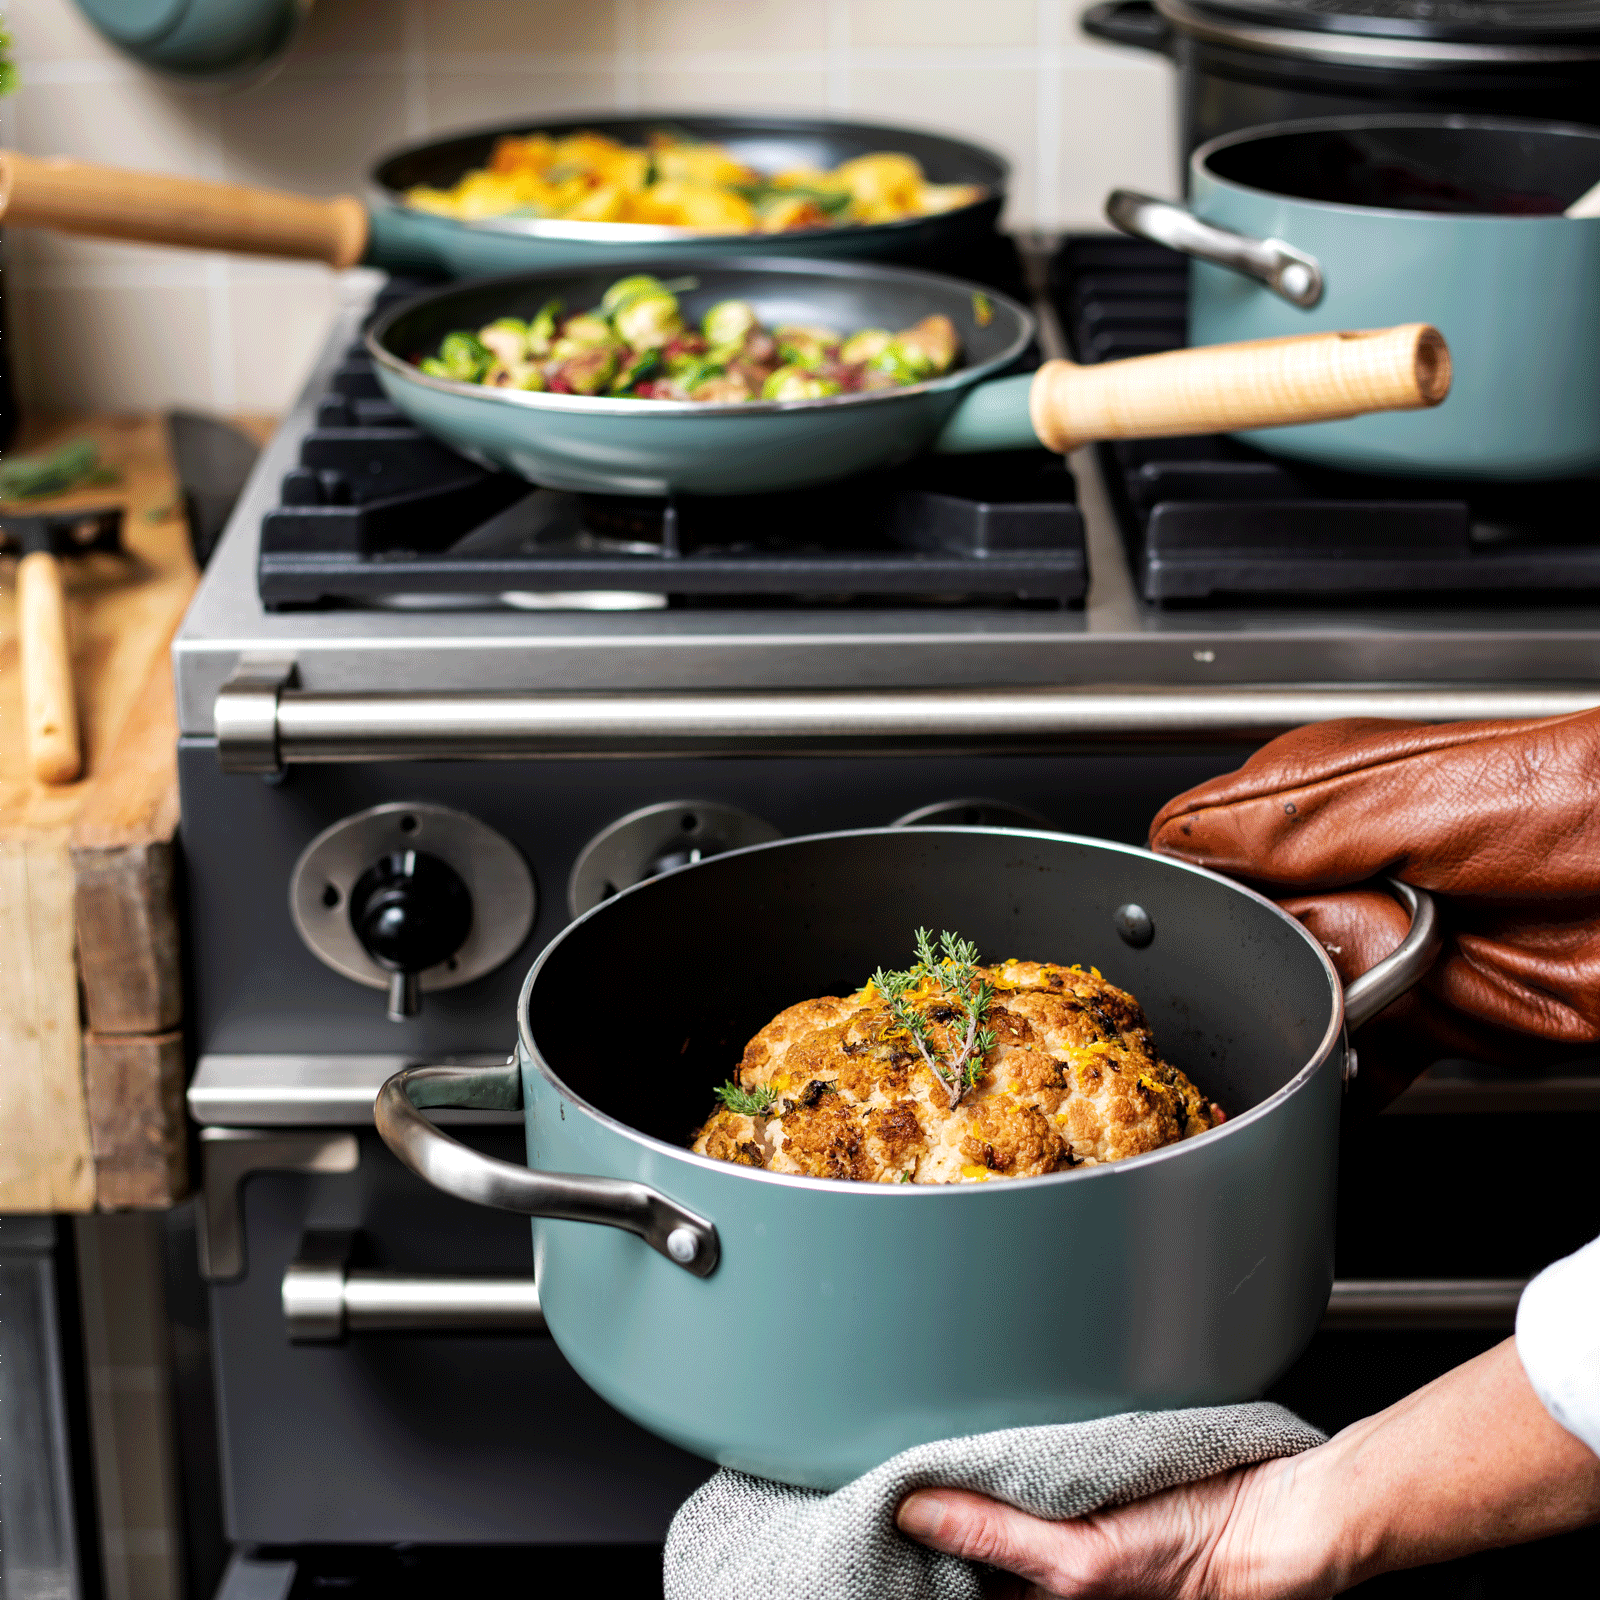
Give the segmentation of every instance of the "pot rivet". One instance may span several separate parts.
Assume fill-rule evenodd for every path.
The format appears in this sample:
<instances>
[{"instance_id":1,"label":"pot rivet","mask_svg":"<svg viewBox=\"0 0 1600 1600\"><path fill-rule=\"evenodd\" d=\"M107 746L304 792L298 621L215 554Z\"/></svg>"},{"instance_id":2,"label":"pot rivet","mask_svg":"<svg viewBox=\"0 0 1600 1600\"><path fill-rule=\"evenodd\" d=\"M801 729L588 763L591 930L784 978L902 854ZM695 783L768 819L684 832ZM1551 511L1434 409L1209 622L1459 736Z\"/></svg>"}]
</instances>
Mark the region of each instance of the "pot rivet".
<instances>
[{"instance_id":1,"label":"pot rivet","mask_svg":"<svg viewBox=\"0 0 1600 1600\"><path fill-rule=\"evenodd\" d=\"M699 1252L699 1242L693 1231L688 1227L680 1226L669 1233L666 1240L666 1249L671 1258L680 1264L687 1265L694 1261Z\"/></svg>"},{"instance_id":2,"label":"pot rivet","mask_svg":"<svg viewBox=\"0 0 1600 1600\"><path fill-rule=\"evenodd\" d=\"M1137 904L1129 903L1118 908L1113 914L1113 921L1119 935L1125 943L1134 948L1141 949L1151 944L1155 935L1153 922L1148 912Z\"/></svg>"}]
</instances>

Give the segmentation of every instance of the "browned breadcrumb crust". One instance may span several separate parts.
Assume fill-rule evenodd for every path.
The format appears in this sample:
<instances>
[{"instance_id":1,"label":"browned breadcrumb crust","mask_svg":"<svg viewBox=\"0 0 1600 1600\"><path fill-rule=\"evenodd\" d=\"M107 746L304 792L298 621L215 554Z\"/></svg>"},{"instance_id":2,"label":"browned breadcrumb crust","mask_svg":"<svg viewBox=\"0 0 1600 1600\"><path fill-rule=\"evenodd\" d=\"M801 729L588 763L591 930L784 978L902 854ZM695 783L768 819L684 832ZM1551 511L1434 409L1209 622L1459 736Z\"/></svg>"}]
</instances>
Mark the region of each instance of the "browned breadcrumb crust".
<instances>
[{"instance_id":1,"label":"browned breadcrumb crust","mask_svg":"<svg viewBox=\"0 0 1600 1600\"><path fill-rule=\"evenodd\" d=\"M782 1173L877 1182L948 1183L1035 1176L1152 1151L1217 1126L1224 1115L1181 1071L1160 1059L1138 1001L1091 969L1020 961L979 969L996 990L987 1023L997 1039L975 1088L952 1112L947 1093L871 984L851 997L824 997L801 1002L778 1014L747 1046L735 1079L740 1088L775 1093L770 1112L757 1117L719 1108L700 1129L691 1147L699 1154ZM954 1043L955 1007L932 1005L932 1046L947 1051Z\"/></svg>"}]
</instances>

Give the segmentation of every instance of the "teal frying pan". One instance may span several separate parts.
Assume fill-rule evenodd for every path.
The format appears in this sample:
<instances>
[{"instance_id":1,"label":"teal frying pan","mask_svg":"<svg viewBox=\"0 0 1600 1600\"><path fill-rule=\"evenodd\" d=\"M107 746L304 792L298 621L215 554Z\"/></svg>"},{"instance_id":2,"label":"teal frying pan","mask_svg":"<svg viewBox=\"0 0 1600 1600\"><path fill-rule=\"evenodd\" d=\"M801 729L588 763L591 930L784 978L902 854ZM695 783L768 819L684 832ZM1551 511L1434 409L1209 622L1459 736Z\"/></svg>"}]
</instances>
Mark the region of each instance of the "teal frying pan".
<instances>
[{"instance_id":1,"label":"teal frying pan","mask_svg":"<svg viewBox=\"0 0 1600 1600\"><path fill-rule=\"evenodd\" d=\"M314 198L0 151L0 215L5 223L169 245L318 260L342 268L362 263L396 273L475 278L518 270L603 268L617 275L639 262L671 267L677 257L793 256L861 259L942 257L992 233L1005 198L1009 166L993 151L940 135L874 124L789 117L696 116L661 113L627 118L580 116L460 134L407 148L381 160L373 171L370 197ZM772 233L706 234L675 227L512 217L462 221L407 207L404 196L414 186L448 187L467 172L485 165L499 137L538 130L558 136L587 129L636 147L661 130L724 146L749 167L767 173L803 166L830 169L861 155L889 150L914 156L931 183L974 185L979 198L947 212L883 223Z\"/></svg>"},{"instance_id":2,"label":"teal frying pan","mask_svg":"<svg viewBox=\"0 0 1600 1600\"><path fill-rule=\"evenodd\" d=\"M596 305L612 278L609 273L519 275L453 286L406 301L377 322L366 337L383 391L416 424L472 460L554 488L614 494L747 494L791 489L892 465L929 448L958 453L1044 447L1063 452L1093 440L1264 427L1438 403L1449 389L1449 353L1437 331L1420 325L1168 354L1088 367L1050 360L1033 373L1007 375L1031 343L1034 319L1016 302L957 279L882 265L750 259L731 265L711 260L670 263L697 284L678 298L691 323L718 300L751 301L765 325L796 322L848 331L874 326L900 329L934 313L950 317L962 340L964 363L948 375L911 387L789 402L698 403L576 396L490 388L427 376L416 366L452 330L477 328L500 316L530 317L552 297L574 310Z\"/></svg>"}]
</instances>

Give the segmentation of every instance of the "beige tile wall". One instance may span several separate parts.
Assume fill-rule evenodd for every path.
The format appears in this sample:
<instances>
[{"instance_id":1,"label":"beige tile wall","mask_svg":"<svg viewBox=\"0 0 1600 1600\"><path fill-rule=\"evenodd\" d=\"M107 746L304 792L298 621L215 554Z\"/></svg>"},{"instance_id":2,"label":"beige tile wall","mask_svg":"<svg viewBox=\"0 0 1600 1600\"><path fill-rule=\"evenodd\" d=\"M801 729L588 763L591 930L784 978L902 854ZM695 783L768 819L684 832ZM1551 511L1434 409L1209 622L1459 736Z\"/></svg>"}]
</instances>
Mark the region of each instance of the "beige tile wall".
<instances>
[{"instance_id":1,"label":"beige tile wall","mask_svg":"<svg viewBox=\"0 0 1600 1600\"><path fill-rule=\"evenodd\" d=\"M117 54L80 20L69 0L5 0L24 86L0 111L0 140L25 150L323 193L356 187L374 155L437 130L593 108L790 109L845 113L955 131L1001 148L1016 166L1009 220L1050 227L1094 222L1106 189L1119 183L1170 192L1175 158L1170 70L1163 61L1084 40L1075 19L1088 0L319 0L288 61L271 80L242 88L186 87L157 79ZM151 407L280 408L293 394L337 300L333 275L319 268L96 243L13 230L7 235L6 300L24 402L41 409Z\"/></svg>"}]
</instances>

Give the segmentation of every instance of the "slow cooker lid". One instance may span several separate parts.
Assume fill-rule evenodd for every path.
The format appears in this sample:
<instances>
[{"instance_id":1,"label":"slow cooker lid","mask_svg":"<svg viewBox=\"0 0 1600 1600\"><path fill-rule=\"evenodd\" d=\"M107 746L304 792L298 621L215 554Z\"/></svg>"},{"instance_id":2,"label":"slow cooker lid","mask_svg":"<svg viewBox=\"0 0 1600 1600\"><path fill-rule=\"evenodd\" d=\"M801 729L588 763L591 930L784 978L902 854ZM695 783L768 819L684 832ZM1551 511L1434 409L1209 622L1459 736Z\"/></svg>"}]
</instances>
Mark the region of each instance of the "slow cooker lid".
<instances>
[{"instance_id":1,"label":"slow cooker lid","mask_svg":"<svg viewBox=\"0 0 1600 1600\"><path fill-rule=\"evenodd\" d=\"M1157 10L1179 31L1200 40L1273 54L1396 66L1436 63L1466 66L1600 59L1600 0L1155 0Z\"/></svg>"}]
</instances>

